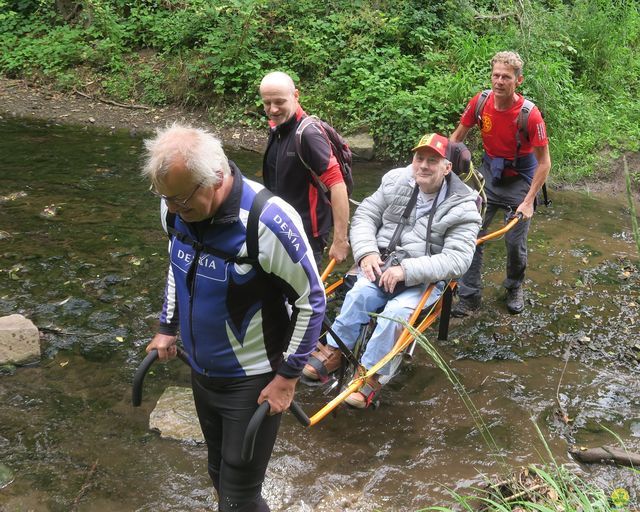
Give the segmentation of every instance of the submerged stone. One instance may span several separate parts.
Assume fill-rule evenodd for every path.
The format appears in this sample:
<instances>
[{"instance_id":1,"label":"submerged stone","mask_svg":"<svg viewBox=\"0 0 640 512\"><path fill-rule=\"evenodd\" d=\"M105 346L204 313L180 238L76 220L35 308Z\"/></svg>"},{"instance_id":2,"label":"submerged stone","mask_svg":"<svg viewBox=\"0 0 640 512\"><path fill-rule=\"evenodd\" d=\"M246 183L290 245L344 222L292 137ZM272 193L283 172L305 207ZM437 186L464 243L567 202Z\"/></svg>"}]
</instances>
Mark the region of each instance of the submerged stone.
<instances>
[{"instance_id":1,"label":"submerged stone","mask_svg":"<svg viewBox=\"0 0 640 512\"><path fill-rule=\"evenodd\" d=\"M199 443L203 443L204 439L202 433L195 408L192 392L190 388L171 386L166 389L159 399L155 408L150 415L149 422L149 428L160 432L161 437L193 442Z\"/></svg>"},{"instance_id":2,"label":"submerged stone","mask_svg":"<svg viewBox=\"0 0 640 512\"><path fill-rule=\"evenodd\" d=\"M0 462L0 489L5 487L12 483L14 479L14 475L10 468Z\"/></svg>"}]
</instances>

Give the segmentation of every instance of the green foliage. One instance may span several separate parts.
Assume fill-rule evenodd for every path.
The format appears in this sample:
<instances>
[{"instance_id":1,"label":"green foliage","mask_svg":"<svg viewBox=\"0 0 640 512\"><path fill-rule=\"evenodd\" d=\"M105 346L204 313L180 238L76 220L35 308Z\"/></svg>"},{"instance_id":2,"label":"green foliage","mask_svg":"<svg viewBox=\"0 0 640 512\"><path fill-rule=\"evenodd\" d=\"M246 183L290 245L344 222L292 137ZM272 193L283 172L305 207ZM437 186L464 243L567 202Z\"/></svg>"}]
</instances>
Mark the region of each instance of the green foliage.
<instances>
[{"instance_id":1,"label":"green foliage","mask_svg":"<svg viewBox=\"0 0 640 512\"><path fill-rule=\"evenodd\" d=\"M611 159L610 151L637 150L640 138L640 15L636 0L547 0L543 2L503 0L446 0L436 3L408 0L297 1L247 0L84 0L73 13L55 11L64 2L13 0L0 0L0 72L10 76L43 76L68 88L79 65L101 78L102 92L115 98L158 104L173 102L214 106L230 121L257 122L261 109L257 88L264 73L277 69L287 71L297 80L304 108L327 118L344 131L368 129L378 142L379 155L406 161L414 141L426 131L452 132L470 96L489 85L489 62L495 51L516 49L525 59L523 93L535 101L544 113L550 137L554 177L571 182L593 174L600 164ZM480 141L474 131L469 144L476 150Z\"/></svg>"}]
</instances>

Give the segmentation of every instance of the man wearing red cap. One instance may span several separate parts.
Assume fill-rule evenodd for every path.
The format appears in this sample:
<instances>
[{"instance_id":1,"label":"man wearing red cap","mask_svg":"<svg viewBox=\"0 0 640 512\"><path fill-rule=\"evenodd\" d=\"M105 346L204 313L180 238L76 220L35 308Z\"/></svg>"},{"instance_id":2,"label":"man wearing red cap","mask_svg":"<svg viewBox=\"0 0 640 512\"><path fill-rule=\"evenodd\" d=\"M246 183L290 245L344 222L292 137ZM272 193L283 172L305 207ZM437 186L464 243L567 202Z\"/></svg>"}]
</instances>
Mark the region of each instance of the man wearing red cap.
<instances>
[{"instance_id":1,"label":"man wearing red cap","mask_svg":"<svg viewBox=\"0 0 640 512\"><path fill-rule=\"evenodd\" d=\"M340 312L332 326L332 331L349 349L353 349L361 329L370 319L369 313L383 310L361 360L368 370L390 351L403 326L397 320L408 320L429 283L438 283L424 307L430 307L437 299L445 286L443 281L462 275L470 265L481 220L476 204L477 193L465 185L452 171L451 163L446 159L448 140L439 134L426 134L415 147L412 163L406 167L394 169L383 176L381 185L375 193L362 201L352 218L350 236L354 259L359 268L356 282L346 296ZM335 339L327 334L327 344L318 346L302 372L307 378L322 381L340 366L341 354ZM389 363L367 381L362 390L349 396L345 402L356 408L367 408L383 383L391 377L393 363Z\"/></svg>"},{"instance_id":2,"label":"man wearing red cap","mask_svg":"<svg viewBox=\"0 0 640 512\"><path fill-rule=\"evenodd\" d=\"M492 60L491 90L479 93L469 102L463 114L459 125L451 136L451 142L463 141L471 128L478 124L481 130L484 152L481 172L484 177L487 206L481 234L485 232L499 209L506 210L505 221L510 215L521 214L523 219L505 235L507 254L506 278L502 284L507 290L506 303L509 313L518 314L524 309L524 295L522 287L527 263L527 236L537 194L545 182L551 167L545 124L537 107L515 91L523 82L522 68L524 63L516 52L498 52ZM478 245L471 267L459 282L458 291L460 299L452 311L453 316L463 317L480 308L482 287L481 272L484 246ZM522 113L526 108L529 113L525 128Z\"/></svg>"}]
</instances>

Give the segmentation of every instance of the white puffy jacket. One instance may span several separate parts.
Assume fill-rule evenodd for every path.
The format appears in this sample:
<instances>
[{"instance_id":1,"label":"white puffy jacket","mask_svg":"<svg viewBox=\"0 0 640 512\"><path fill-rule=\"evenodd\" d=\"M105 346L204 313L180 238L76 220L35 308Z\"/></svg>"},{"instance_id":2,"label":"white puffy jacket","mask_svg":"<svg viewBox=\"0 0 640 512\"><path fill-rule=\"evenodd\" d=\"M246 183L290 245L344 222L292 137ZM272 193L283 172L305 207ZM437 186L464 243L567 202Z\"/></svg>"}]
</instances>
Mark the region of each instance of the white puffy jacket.
<instances>
[{"instance_id":1,"label":"white puffy jacket","mask_svg":"<svg viewBox=\"0 0 640 512\"><path fill-rule=\"evenodd\" d=\"M454 173L450 172L446 177L447 185L446 196L437 206L432 223L430 241L431 256L427 256L426 244L428 213L417 219L415 207L411 213L396 246L396 251L403 250L408 254L401 262L405 275L405 285L411 286L459 277L469 268L475 251L477 235L481 225L481 219L476 202L478 194L462 182ZM376 192L362 201L352 218L350 236L354 259L357 263L368 254L376 253L387 247L411 196L415 183L411 165L404 168L393 169L384 175L380 186Z\"/></svg>"}]
</instances>

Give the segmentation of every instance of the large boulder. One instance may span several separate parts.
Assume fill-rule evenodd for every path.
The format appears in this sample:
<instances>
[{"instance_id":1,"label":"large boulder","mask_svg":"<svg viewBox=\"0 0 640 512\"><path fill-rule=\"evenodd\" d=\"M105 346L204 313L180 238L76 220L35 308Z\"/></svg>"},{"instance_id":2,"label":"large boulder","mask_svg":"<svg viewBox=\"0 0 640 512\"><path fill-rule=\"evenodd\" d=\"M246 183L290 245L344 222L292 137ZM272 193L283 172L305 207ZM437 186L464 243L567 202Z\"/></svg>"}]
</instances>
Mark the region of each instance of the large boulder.
<instances>
[{"instance_id":1,"label":"large boulder","mask_svg":"<svg viewBox=\"0 0 640 512\"><path fill-rule=\"evenodd\" d=\"M39 331L35 325L30 320L19 314L14 314L0 318L0 364L25 364L39 360L41 356Z\"/></svg>"},{"instance_id":2,"label":"large boulder","mask_svg":"<svg viewBox=\"0 0 640 512\"><path fill-rule=\"evenodd\" d=\"M200 443L204 442L203 435L198 420L191 389L189 388L172 386L167 388L160 397L155 408L150 414L149 423L150 428L160 432L161 437L193 442Z\"/></svg>"},{"instance_id":3,"label":"large boulder","mask_svg":"<svg viewBox=\"0 0 640 512\"><path fill-rule=\"evenodd\" d=\"M372 160L374 157L374 150L375 150L373 138L366 132L364 132L346 136L345 138L351 150L352 150L354 159L365 160Z\"/></svg>"}]
</instances>

